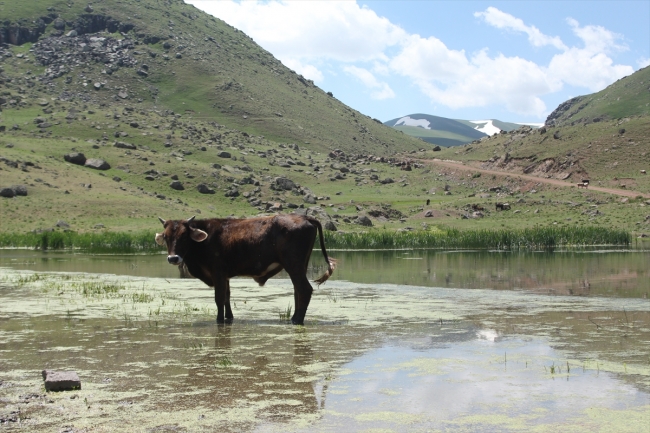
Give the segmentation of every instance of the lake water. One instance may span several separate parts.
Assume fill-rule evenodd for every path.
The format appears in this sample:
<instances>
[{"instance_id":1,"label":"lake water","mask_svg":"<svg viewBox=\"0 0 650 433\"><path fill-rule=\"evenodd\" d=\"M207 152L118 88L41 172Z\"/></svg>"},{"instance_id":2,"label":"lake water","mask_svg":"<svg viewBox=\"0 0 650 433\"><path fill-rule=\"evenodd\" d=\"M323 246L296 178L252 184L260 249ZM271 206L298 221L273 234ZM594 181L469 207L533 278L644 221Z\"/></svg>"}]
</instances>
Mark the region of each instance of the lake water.
<instances>
[{"instance_id":1,"label":"lake water","mask_svg":"<svg viewBox=\"0 0 650 433\"><path fill-rule=\"evenodd\" d=\"M293 302L291 282L281 274L261 288L248 279L232 280L233 325L216 325L213 292L195 279L178 279L176 269L166 263L165 256L103 256L18 250L0 250L0 420L33 431L88 430L93 431L489 431L611 431L648 432L650 413L650 254L638 248L624 251L504 252L386 251L331 251L340 263L332 279L315 291L304 328L291 326L281 316ZM40 369L77 370L82 380L82 390L45 394ZM314 251L310 273L315 277L325 269L321 254Z\"/></svg>"}]
</instances>

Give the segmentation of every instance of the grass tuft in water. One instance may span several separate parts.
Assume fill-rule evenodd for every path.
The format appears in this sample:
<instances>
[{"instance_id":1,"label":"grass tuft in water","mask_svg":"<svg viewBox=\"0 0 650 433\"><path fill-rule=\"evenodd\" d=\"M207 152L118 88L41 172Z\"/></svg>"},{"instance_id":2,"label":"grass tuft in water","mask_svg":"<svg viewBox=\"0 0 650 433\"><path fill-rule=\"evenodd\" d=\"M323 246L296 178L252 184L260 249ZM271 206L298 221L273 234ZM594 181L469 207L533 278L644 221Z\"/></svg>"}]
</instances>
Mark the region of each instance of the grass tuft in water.
<instances>
[{"instance_id":1,"label":"grass tuft in water","mask_svg":"<svg viewBox=\"0 0 650 433\"><path fill-rule=\"evenodd\" d=\"M289 304L288 303L286 310L279 313L279 317L280 321L289 321L291 317L292 306Z\"/></svg>"}]
</instances>

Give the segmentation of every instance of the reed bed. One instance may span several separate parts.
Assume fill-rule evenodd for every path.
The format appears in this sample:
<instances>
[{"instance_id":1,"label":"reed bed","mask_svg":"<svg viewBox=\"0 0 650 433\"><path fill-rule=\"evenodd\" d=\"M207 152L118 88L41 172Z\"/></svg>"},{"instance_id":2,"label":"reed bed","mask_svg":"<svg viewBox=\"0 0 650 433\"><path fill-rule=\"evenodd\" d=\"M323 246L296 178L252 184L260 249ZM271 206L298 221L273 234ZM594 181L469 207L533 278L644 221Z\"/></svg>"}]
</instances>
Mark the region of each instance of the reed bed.
<instances>
[{"instance_id":1,"label":"reed bed","mask_svg":"<svg viewBox=\"0 0 650 433\"><path fill-rule=\"evenodd\" d=\"M327 249L399 249L422 248L463 249L552 249L558 246L625 245L631 244L631 234L623 230L594 227L556 227L552 226L514 230L459 230L451 228L435 231L422 231L400 232L381 230L374 230L367 232L324 232ZM121 253L154 252L160 251L161 247L156 244L152 233L82 233L53 231L55 232L12 234L14 233L0 233L0 247L32 248L43 250L56 250L77 249L89 252Z\"/></svg>"},{"instance_id":2,"label":"reed bed","mask_svg":"<svg viewBox=\"0 0 650 433\"><path fill-rule=\"evenodd\" d=\"M467 230L447 229L439 231L422 231L400 232L374 231L362 233L343 233L329 232L325 233L325 240L327 248L348 249L399 249L422 248L463 249L552 249L558 246L621 245L628 245L632 242L630 233L620 230L596 227L540 227L517 230Z\"/></svg>"},{"instance_id":3,"label":"reed bed","mask_svg":"<svg viewBox=\"0 0 650 433\"><path fill-rule=\"evenodd\" d=\"M156 244L152 233L117 233L113 232L97 233L83 233L55 231L51 232L14 234L10 233L0 233L0 247L31 248L43 250L56 250L77 249L90 252L123 253L150 252L159 251L160 247Z\"/></svg>"}]
</instances>

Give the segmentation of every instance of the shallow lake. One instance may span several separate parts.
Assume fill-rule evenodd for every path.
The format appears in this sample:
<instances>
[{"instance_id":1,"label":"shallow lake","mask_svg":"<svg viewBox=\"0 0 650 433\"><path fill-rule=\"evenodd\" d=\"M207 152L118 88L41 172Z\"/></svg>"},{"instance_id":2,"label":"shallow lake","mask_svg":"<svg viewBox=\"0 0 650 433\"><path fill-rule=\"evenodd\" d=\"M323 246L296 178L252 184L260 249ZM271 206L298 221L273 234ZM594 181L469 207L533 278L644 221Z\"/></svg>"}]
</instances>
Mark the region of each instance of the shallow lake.
<instances>
[{"instance_id":1,"label":"shallow lake","mask_svg":"<svg viewBox=\"0 0 650 433\"><path fill-rule=\"evenodd\" d=\"M281 274L261 288L249 279L232 280L233 325L216 325L213 292L196 279L180 279L163 255L94 255L13 250L0 250L0 419L4 425L35 431L326 431L611 431L648 432L650 414L650 253L641 249L613 251L591 250L510 253L477 251L332 251L340 265L328 282L315 291L304 328L288 325L284 317L293 300L291 282ZM76 370L82 381L82 390L46 394L40 374L41 369ZM310 272L315 276L323 271L322 255L315 251Z\"/></svg>"}]
</instances>

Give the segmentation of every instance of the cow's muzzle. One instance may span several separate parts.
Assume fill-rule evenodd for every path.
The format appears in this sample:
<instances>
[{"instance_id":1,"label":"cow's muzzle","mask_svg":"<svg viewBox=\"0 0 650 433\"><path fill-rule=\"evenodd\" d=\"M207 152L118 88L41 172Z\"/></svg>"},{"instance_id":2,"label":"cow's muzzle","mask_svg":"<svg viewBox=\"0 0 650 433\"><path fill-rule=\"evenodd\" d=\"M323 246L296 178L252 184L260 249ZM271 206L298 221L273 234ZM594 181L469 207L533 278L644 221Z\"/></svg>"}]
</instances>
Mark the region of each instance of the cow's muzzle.
<instances>
[{"instance_id":1,"label":"cow's muzzle","mask_svg":"<svg viewBox=\"0 0 650 433\"><path fill-rule=\"evenodd\" d=\"M180 265L183 261L182 257L181 257L177 255L169 255L167 258L169 264L178 265Z\"/></svg>"}]
</instances>

